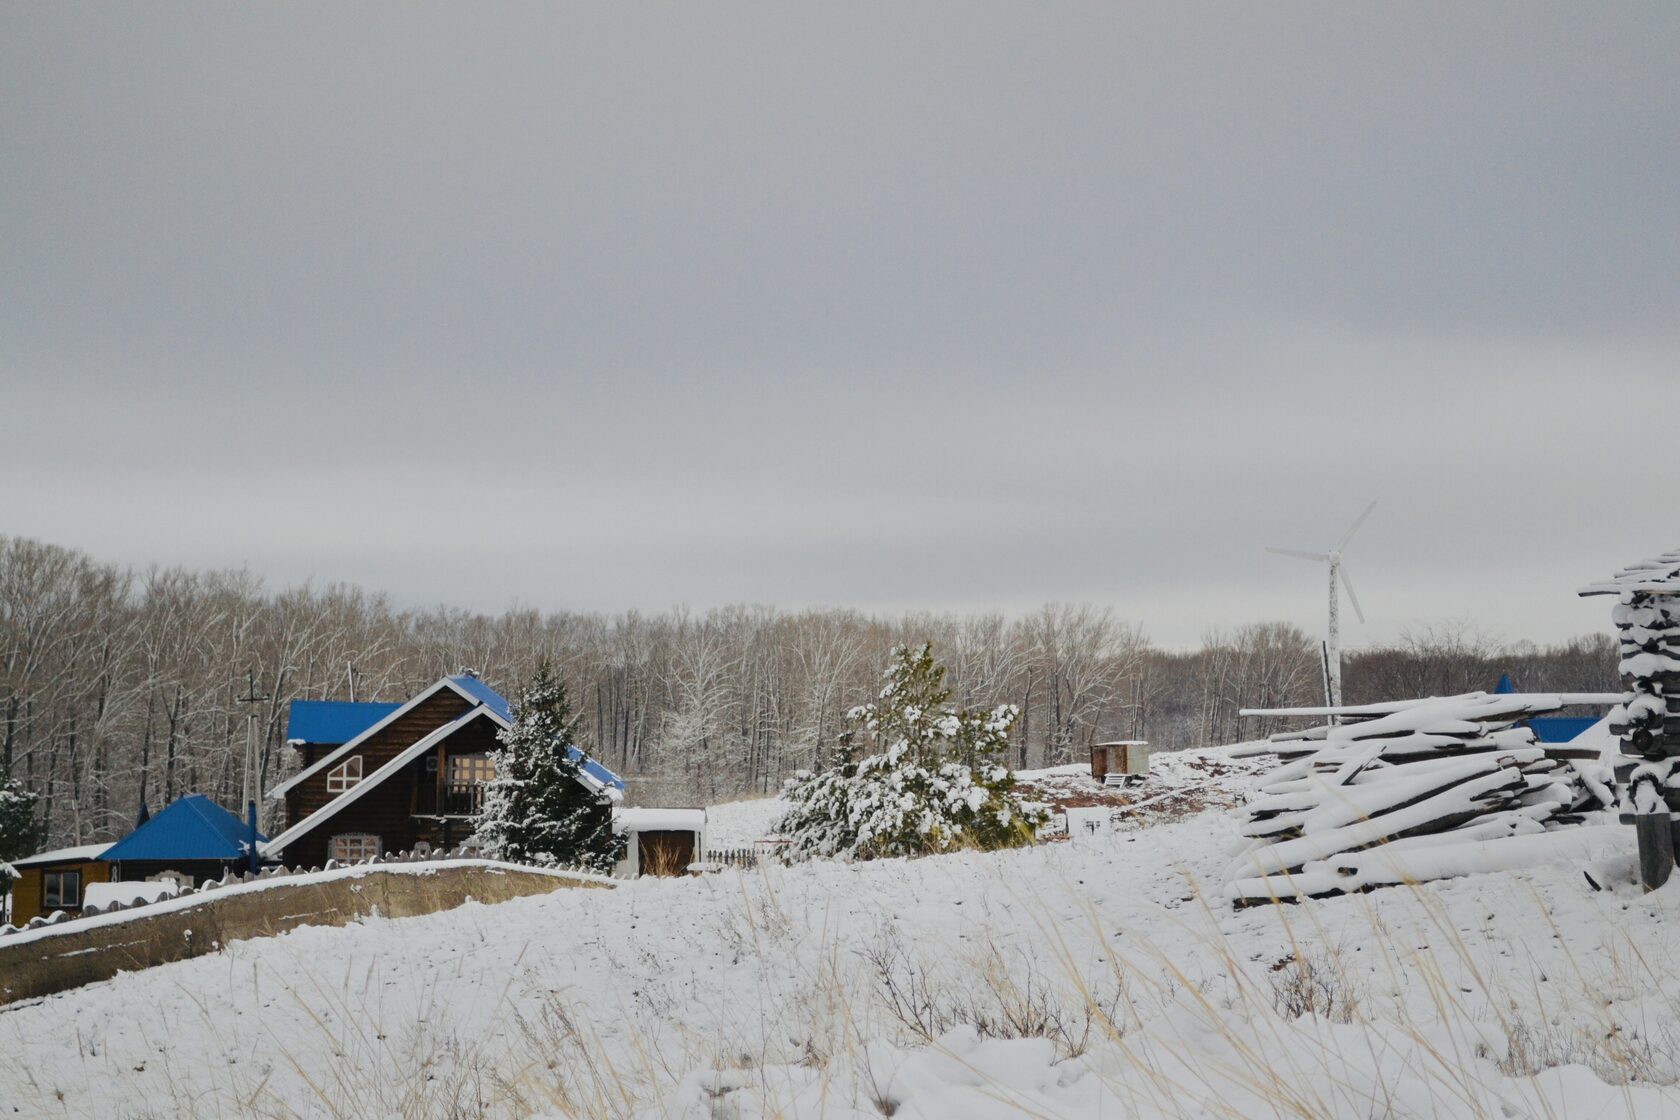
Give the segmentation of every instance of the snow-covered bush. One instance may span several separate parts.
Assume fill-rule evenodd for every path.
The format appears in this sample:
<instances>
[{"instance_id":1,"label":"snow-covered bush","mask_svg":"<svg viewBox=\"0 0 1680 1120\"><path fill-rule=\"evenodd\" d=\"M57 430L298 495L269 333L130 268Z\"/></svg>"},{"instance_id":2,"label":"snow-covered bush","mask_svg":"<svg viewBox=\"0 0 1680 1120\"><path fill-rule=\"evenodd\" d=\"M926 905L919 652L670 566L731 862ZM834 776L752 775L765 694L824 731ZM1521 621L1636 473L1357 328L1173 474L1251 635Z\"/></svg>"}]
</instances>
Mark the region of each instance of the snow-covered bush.
<instances>
[{"instance_id":1,"label":"snow-covered bush","mask_svg":"<svg viewBox=\"0 0 1680 1120\"><path fill-rule=\"evenodd\" d=\"M1047 811L1014 795L1012 774L996 760L1006 755L1010 732L1020 714L1014 705L1004 705L985 713L950 707L942 666L935 664L929 644L917 648L895 647L879 699L848 712L849 731L842 737L842 753L830 768L819 773L802 772L788 783L786 794L790 807L777 829L790 840L788 858L847 857L863 859L927 854L964 848L994 849L1028 844L1048 818Z\"/></svg>"}]
</instances>

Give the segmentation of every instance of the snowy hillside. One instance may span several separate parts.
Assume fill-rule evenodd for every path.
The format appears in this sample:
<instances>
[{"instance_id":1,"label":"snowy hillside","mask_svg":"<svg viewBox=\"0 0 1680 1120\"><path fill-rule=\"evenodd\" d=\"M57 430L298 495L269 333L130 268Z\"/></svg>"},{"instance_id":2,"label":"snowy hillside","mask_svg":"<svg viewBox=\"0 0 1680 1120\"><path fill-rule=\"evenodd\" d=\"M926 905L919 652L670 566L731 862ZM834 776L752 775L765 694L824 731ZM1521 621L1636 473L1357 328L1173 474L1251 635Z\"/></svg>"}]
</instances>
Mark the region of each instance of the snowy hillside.
<instances>
[{"instance_id":1,"label":"snowy hillside","mask_svg":"<svg viewBox=\"0 0 1680 1120\"><path fill-rule=\"evenodd\" d=\"M1274 908L1233 911L1220 903L1220 875L1239 836L1228 813L1212 810L1152 827L1000 854L765 869L541 896L416 918L301 930L0 1011L0 1100L82 1117L214 1116L961 1117L1643 1117L1680 1114L1680 995L1680 892L1642 896L1634 885L1631 829L1598 828L1586 862Z\"/></svg>"}]
</instances>

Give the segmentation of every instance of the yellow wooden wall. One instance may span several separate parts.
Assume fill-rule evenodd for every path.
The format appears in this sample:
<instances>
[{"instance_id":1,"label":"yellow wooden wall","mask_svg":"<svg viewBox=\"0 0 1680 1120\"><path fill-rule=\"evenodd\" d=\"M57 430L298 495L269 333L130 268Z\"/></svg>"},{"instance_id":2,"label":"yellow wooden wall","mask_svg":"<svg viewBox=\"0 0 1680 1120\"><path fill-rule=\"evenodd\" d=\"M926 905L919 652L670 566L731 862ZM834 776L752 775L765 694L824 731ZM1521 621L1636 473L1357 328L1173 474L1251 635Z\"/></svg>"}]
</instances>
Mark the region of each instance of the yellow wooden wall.
<instances>
[{"instance_id":1,"label":"yellow wooden wall","mask_svg":"<svg viewBox=\"0 0 1680 1120\"><path fill-rule=\"evenodd\" d=\"M20 927L36 916L46 916L41 907L45 873L80 870L82 874L82 890L84 895L89 884L110 882L110 864L102 861L76 861L18 868L20 878L12 884L12 922Z\"/></svg>"}]
</instances>

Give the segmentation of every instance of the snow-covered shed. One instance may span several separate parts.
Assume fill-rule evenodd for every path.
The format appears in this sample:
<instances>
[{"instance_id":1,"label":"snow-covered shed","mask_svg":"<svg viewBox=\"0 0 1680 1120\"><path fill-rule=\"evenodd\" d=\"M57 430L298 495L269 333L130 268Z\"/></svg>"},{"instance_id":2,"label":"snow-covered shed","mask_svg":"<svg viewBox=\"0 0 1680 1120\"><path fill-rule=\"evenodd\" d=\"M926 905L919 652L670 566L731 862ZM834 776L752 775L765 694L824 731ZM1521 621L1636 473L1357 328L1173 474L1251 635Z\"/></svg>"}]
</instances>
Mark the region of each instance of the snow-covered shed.
<instances>
[{"instance_id":1,"label":"snow-covered shed","mask_svg":"<svg viewBox=\"0 0 1680 1120\"><path fill-rule=\"evenodd\" d=\"M108 881L110 868L98 858L111 846L104 842L41 852L11 863L18 876L11 886L11 923L21 926L34 918L49 916L58 910L73 915L80 913L88 886Z\"/></svg>"},{"instance_id":2,"label":"snow-covered shed","mask_svg":"<svg viewBox=\"0 0 1680 1120\"><path fill-rule=\"evenodd\" d=\"M616 872L620 877L633 878L643 875L678 876L686 874L690 865L701 859L705 851L706 811L701 809L634 807L614 811L614 828L627 837L627 851Z\"/></svg>"}]
</instances>

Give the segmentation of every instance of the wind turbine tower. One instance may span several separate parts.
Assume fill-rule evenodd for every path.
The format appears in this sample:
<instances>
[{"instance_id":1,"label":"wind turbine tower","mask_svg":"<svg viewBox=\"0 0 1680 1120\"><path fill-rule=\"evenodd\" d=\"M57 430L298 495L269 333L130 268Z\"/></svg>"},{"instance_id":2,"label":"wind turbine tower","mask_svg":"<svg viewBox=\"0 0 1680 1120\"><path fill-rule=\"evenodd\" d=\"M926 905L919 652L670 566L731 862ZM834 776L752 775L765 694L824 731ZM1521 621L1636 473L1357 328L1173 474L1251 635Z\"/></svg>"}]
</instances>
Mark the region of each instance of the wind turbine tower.
<instances>
[{"instance_id":1,"label":"wind turbine tower","mask_svg":"<svg viewBox=\"0 0 1680 1120\"><path fill-rule=\"evenodd\" d=\"M1343 565L1343 551L1378 503L1372 501L1331 551L1318 553L1278 548L1266 548L1270 553L1327 564L1329 600L1327 640L1325 644L1326 682L1330 707L1340 707L1342 703L1341 660L1339 633L1339 591L1344 587L1357 619L1363 624L1365 619L1353 586Z\"/></svg>"}]
</instances>

